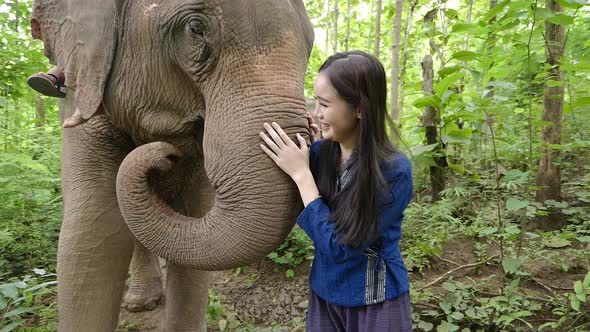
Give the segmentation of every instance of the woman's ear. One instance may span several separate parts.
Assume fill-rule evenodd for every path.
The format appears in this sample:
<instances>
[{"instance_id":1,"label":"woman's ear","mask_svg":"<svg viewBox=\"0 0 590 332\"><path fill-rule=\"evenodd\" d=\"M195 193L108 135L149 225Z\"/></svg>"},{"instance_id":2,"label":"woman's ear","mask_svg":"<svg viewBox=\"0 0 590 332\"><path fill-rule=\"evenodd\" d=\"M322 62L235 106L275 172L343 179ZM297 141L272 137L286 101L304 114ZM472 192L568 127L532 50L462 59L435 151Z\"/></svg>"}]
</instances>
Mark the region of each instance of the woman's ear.
<instances>
[{"instance_id":1,"label":"woman's ear","mask_svg":"<svg viewBox=\"0 0 590 332\"><path fill-rule=\"evenodd\" d=\"M362 113L361 108L362 107L358 106L357 107L355 110L357 119L360 119L358 120L362 119Z\"/></svg>"}]
</instances>

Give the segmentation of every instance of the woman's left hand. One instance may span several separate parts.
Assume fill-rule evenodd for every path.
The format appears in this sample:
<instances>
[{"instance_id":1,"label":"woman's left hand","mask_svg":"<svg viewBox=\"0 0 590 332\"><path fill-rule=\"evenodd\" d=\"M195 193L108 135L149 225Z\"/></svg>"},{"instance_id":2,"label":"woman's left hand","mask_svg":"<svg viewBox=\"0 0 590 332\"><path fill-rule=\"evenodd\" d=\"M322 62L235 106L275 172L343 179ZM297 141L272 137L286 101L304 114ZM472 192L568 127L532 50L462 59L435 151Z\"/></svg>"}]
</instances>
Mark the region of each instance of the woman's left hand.
<instances>
[{"instance_id":1,"label":"woman's left hand","mask_svg":"<svg viewBox=\"0 0 590 332\"><path fill-rule=\"evenodd\" d=\"M297 139L299 142L299 147L292 141L278 124L273 121L272 126L267 123L263 124L267 133L260 132L260 136L268 146L262 144L260 145L263 151L286 173L297 183L298 178L305 176L309 171L309 150L305 140L298 132Z\"/></svg>"}]
</instances>

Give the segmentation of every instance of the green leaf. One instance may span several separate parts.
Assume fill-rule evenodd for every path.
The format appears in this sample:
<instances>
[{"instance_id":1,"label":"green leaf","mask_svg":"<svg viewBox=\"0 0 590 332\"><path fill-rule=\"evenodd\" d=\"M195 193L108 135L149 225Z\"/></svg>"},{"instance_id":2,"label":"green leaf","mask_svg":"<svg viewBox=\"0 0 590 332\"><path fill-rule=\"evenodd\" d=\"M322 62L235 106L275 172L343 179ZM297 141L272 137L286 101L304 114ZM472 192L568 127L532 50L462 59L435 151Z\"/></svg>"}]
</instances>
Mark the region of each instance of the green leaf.
<instances>
[{"instance_id":1,"label":"green leaf","mask_svg":"<svg viewBox=\"0 0 590 332\"><path fill-rule=\"evenodd\" d=\"M226 329L227 325L227 320L223 319L219 321L218 324L220 331L224 331Z\"/></svg>"},{"instance_id":2,"label":"green leaf","mask_svg":"<svg viewBox=\"0 0 590 332\"><path fill-rule=\"evenodd\" d=\"M453 129L447 130L441 138L445 144L454 143L464 144L468 144L471 142L472 130L469 128L460 129L456 128L458 129Z\"/></svg>"},{"instance_id":3,"label":"green leaf","mask_svg":"<svg viewBox=\"0 0 590 332\"><path fill-rule=\"evenodd\" d=\"M581 98L577 98L573 103L572 106L575 107L586 105L590 104L590 97L579 97Z\"/></svg>"},{"instance_id":4,"label":"green leaf","mask_svg":"<svg viewBox=\"0 0 590 332\"><path fill-rule=\"evenodd\" d=\"M570 298L570 304L573 309L578 312L580 312L580 308L581 302L575 296Z\"/></svg>"},{"instance_id":5,"label":"green leaf","mask_svg":"<svg viewBox=\"0 0 590 332\"><path fill-rule=\"evenodd\" d=\"M590 270L586 275L583 281L583 286L586 288L590 288Z\"/></svg>"},{"instance_id":6,"label":"green leaf","mask_svg":"<svg viewBox=\"0 0 590 332\"><path fill-rule=\"evenodd\" d=\"M560 237L555 236L548 239L545 239L545 246L551 248L562 248L570 245L572 243L568 240Z\"/></svg>"},{"instance_id":7,"label":"green leaf","mask_svg":"<svg viewBox=\"0 0 590 332\"><path fill-rule=\"evenodd\" d=\"M463 175L465 174L465 167L461 164L448 164L448 168L452 170L458 174Z\"/></svg>"},{"instance_id":8,"label":"green leaf","mask_svg":"<svg viewBox=\"0 0 590 332\"><path fill-rule=\"evenodd\" d=\"M507 256L503 258L502 265L505 273L512 274L516 273L523 263L517 258Z\"/></svg>"},{"instance_id":9,"label":"green leaf","mask_svg":"<svg viewBox=\"0 0 590 332\"><path fill-rule=\"evenodd\" d=\"M557 0L557 2L564 6L564 7L574 9L578 9L582 7L583 5L587 5L588 4L587 0Z\"/></svg>"},{"instance_id":10,"label":"green leaf","mask_svg":"<svg viewBox=\"0 0 590 332\"><path fill-rule=\"evenodd\" d=\"M437 72L441 78L444 78L462 69L462 67L457 65L458 66L453 66L445 67Z\"/></svg>"},{"instance_id":11,"label":"green leaf","mask_svg":"<svg viewBox=\"0 0 590 332\"><path fill-rule=\"evenodd\" d=\"M581 302L585 302L586 300L585 291L583 286L582 281L579 280L574 283L574 289L576 296Z\"/></svg>"},{"instance_id":12,"label":"green leaf","mask_svg":"<svg viewBox=\"0 0 590 332\"><path fill-rule=\"evenodd\" d=\"M442 287L446 290L452 293L456 291L456 288L454 284L449 282L444 282L446 283L443 283Z\"/></svg>"},{"instance_id":13,"label":"green leaf","mask_svg":"<svg viewBox=\"0 0 590 332\"><path fill-rule=\"evenodd\" d=\"M453 312L455 313L451 314L451 317L457 321L461 321L465 316L460 312Z\"/></svg>"},{"instance_id":14,"label":"green leaf","mask_svg":"<svg viewBox=\"0 0 590 332\"><path fill-rule=\"evenodd\" d=\"M504 232L511 235L515 235L520 233L520 230L518 226L513 225L504 229Z\"/></svg>"},{"instance_id":15,"label":"green leaf","mask_svg":"<svg viewBox=\"0 0 590 332\"><path fill-rule=\"evenodd\" d=\"M425 145L417 145L411 148L412 156L416 157L419 156L424 153L427 152L434 150L438 145L438 143L433 143L435 144Z\"/></svg>"},{"instance_id":16,"label":"green leaf","mask_svg":"<svg viewBox=\"0 0 590 332\"><path fill-rule=\"evenodd\" d=\"M528 207L530 205L530 201L522 201L516 198L509 198L506 202L506 206L507 210L512 211L513 211Z\"/></svg>"},{"instance_id":17,"label":"green leaf","mask_svg":"<svg viewBox=\"0 0 590 332\"><path fill-rule=\"evenodd\" d=\"M456 73L450 75L441 80L434 85L434 90L436 94L440 98L442 98L443 93L448 90L450 86L461 78L462 78L464 74L460 72L456 72Z\"/></svg>"},{"instance_id":18,"label":"green leaf","mask_svg":"<svg viewBox=\"0 0 590 332\"><path fill-rule=\"evenodd\" d=\"M451 312L452 304L447 302L440 302L439 305L444 312L448 314Z\"/></svg>"},{"instance_id":19,"label":"green leaf","mask_svg":"<svg viewBox=\"0 0 590 332\"><path fill-rule=\"evenodd\" d=\"M435 95L431 95L433 96L425 96L421 97L414 101L413 106L418 108L422 108L430 106L430 107L439 108L441 101L439 97Z\"/></svg>"},{"instance_id":20,"label":"green leaf","mask_svg":"<svg viewBox=\"0 0 590 332\"><path fill-rule=\"evenodd\" d=\"M564 85L564 83L563 81L547 80L546 83L548 87L559 87Z\"/></svg>"},{"instance_id":21,"label":"green leaf","mask_svg":"<svg viewBox=\"0 0 590 332\"><path fill-rule=\"evenodd\" d=\"M574 23L573 17L572 17L568 15L561 14L554 16L547 19L547 21L557 25L570 25Z\"/></svg>"},{"instance_id":22,"label":"green leaf","mask_svg":"<svg viewBox=\"0 0 590 332\"><path fill-rule=\"evenodd\" d=\"M440 325L437 326L437 332L453 332L458 330L459 328L460 327L456 325L448 322L446 321L441 321Z\"/></svg>"},{"instance_id":23,"label":"green leaf","mask_svg":"<svg viewBox=\"0 0 590 332\"><path fill-rule=\"evenodd\" d=\"M23 313L29 313L34 312L34 308L28 307L21 307L13 310L12 310L4 315L4 318L6 318L19 315Z\"/></svg>"},{"instance_id":24,"label":"green leaf","mask_svg":"<svg viewBox=\"0 0 590 332\"><path fill-rule=\"evenodd\" d=\"M483 237L496 233L498 229L497 227L487 227L479 231L479 237Z\"/></svg>"},{"instance_id":25,"label":"green leaf","mask_svg":"<svg viewBox=\"0 0 590 332\"><path fill-rule=\"evenodd\" d=\"M453 33L460 33L464 32L468 34L476 36L483 35L487 33L486 29L477 24L456 23L458 24L453 25L452 30Z\"/></svg>"},{"instance_id":26,"label":"green leaf","mask_svg":"<svg viewBox=\"0 0 590 332\"><path fill-rule=\"evenodd\" d=\"M15 328L25 322L25 320L21 319L19 319L5 326L0 329L0 332L7 332L14 331Z\"/></svg>"},{"instance_id":27,"label":"green leaf","mask_svg":"<svg viewBox=\"0 0 590 332\"><path fill-rule=\"evenodd\" d=\"M479 55L477 53L470 51L458 51L451 56L451 59L456 59L460 61L470 61L479 59Z\"/></svg>"},{"instance_id":28,"label":"green leaf","mask_svg":"<svg viewBox=\"0 0 590 332\"><path fill-rule=\"evenodd\" d=\"M418 324L418 328L420 328L422 330L427 332L432 330L434 326L433 324L428 322L424 321L421 320Z\"/></svg>"},{"instance_id":29,"label":"green leaf","mask_svg":"<svg viewBox=\"0 0 590 332\"><path fill-rule=\"evenodd\" d=\"M18 297L18 293L17 288L13 283L9 284L1 285L0 290L4 296L9 297L13 299L15 299Z\"/></svg>"},{"instance_id":30,"label":"green leaf","mask_svg":"<svg viewBox=\"0 0 590 332\"><path fill-rule=\"evenodd\" d=\"M487 23L488 22L498 14L503 11L506 6L510 3L510 0L506 0L502 2L491 8L482 20L482 21Z\"/></svg>"},{"instance_id":31,"label":"green leaf","mask_svg":"<svg viewBox=\"0 0 590 332\"><path fill-rule=\"evenodd\" d=\"M538 7L535 11L535 16L536 20L541 20L548 19L552 17L556 16L554 12L544 7Z\"/></svg>"},{"instance_id":32,"label":"green leaf","mask_svg":"<svg viewBox=\"0 0 590 332\"><path fill-rule=\"evenodd\" d=\"M286 274L285 272L287 278L291 278L294 277L294 270L290 269L286 270Z\"/></svg>"}]
</instances>

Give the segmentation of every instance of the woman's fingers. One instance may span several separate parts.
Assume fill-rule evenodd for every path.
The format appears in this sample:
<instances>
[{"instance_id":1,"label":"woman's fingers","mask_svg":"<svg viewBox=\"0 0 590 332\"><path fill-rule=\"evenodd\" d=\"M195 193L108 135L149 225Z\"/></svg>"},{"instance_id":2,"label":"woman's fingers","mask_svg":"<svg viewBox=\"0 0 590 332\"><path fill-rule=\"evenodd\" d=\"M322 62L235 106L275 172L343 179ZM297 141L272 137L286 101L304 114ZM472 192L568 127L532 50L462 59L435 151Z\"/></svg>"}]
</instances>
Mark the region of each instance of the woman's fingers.
<instances>
[{"instance_id":1,"label":"woman's fingers","mask_svg":"<svg viewBox=\"0 0 590 332\"><path fill-rule=\"evenodd\" d=\"M287 145L285 143L283 140L272 126L267 123L265 123L264 126L268 134L273 140L278 147L282 149L283 148Z\"/></svg>"},{"instance_id":2,"label":"woman's fingers","mask_svg":"<svg viewBox=\"0 0 590 332\"><path fill-rule=\"evenodd\" d=\"M312 123L311 125L310 123L310 129L312 133L312 136L316 136L320 133L320 129L319 128L316 124Z\"/></svg>"},{"instance_id":3,"label":"woman's fingers","mask_svg":"<svg viewBox=\"0 0 590 332\"><path fill-rule=\"evenodd\" d=\"M276 162L278 157L263 144L260 144L261 149L274 161Z\"/></svg>"},{"instance_id":4,"label":"woman's fingers","mask_svg":"<svg viewBox=\"0 0 590 332\"><path fill-rule=\"evenodd\" d=\"M294 143L288 136L280 126L275 122L273 122L272 125L273 129L276 130L276 131L281 139L287 146L293 147L297 146Z\"/></svg>"},{"instance_id":5,"label":"woman's fingers","mask_svg":"<svg viewBox=\"0 0 590 332\"><path fill-rule=\"evenodd\" d=\"M303 137L298 133L296 135L299 142L300 148L303 152L304 151L307 149L307 143Z\"/></svg>"},{"instance_id":6,"label":"woman's fingers","mask_svg":"<svg viewBox=\"0 0 590 332\"><path fill-rule=\"evenodd\" d=\"M274 154L278 155L280 153L281 149L276 143L263 132L260 132L260 136L264 141L270 148L274 153Z\"/></svg>"}]
</instances>

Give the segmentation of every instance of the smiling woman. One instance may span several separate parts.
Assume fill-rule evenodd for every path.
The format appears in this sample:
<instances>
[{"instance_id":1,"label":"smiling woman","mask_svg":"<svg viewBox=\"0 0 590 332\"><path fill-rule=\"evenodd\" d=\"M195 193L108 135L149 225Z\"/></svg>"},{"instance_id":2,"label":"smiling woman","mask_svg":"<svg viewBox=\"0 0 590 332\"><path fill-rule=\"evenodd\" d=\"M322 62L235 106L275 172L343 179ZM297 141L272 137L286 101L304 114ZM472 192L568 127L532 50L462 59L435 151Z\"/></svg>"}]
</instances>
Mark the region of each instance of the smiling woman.
<instances>
[{"instance_id":1,"label":"smiling woman","mask_svg":"<svg viewBox=\"0 0 590 332\"><path fill-rule=\"evenodd\" d=\"M314 242L315 254L310 277L310 297L306 323L308 331L412 331L410 306L408 273L403 263L399 246L403 213L412 196L412 182L411 167L408 159L391 145L385 132L386 98L384 67L375 57L359 51L334 54L322 65L315 83L316 111L324 139L315 143L308 149L303 138L298 135L299 147L292 141L277 123L263 125L266 132L260 133L266 144L260 147L278 166L290 176L297 185L305 208L296 221Z\"/></svg>"}]
</instances>

